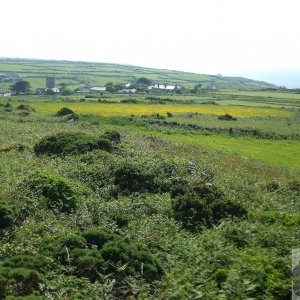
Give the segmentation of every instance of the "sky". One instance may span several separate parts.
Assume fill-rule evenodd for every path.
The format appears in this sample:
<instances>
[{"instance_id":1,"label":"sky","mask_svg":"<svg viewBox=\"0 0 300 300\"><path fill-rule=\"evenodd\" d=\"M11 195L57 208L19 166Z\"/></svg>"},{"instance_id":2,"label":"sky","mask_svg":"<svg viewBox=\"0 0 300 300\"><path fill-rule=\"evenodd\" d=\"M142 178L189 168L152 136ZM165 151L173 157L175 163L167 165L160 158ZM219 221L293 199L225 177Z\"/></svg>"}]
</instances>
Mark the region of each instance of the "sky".
<instances>
[{"instance_id":1,"label":"sky","mask_svg":"<svg viewBox=\"0 0 300 300\"><path fill-rule=\"evenodd\" d=\"M289 87L300 87L300 0L154 0L150 1L134 0L55 0L48 1L33 0L1 0L0 5L0 57L9 57L87 61L117 63L209 74L219 74L230 76L242 76L254 79L264 80Z\"/></svg>"}]
</instances>

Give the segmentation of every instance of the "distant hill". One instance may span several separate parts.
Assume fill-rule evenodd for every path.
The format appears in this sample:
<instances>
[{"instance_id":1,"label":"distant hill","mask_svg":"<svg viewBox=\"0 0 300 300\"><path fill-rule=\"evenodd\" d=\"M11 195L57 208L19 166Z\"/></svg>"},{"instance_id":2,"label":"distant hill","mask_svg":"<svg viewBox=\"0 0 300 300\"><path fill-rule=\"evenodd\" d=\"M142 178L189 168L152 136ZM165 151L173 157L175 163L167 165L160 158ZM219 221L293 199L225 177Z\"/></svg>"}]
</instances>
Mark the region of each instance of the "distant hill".
<instances>
[{"instance_id":1,"label":"distant hill","mask_svg":"<svg viewBox=\"0 0 300 300\"><path fill-rule=\"evenodd\" d=\"M180 85L188 88L192 88L197 84L202 84L204 88L233 89L257 89L278 88L277 86L266 82L253 80L240 77L229 77L218 75L208 75L161 69L146 68L137 66L103 63L64 61L17 59L0 58L0 82L0 89L5 90L14 82L20 78L30 82L33 89L45 86L45 75L54 75L56 78L56 84L65 83L71 88L79 88L104 85L109 82L118 83L126 83L131 82L140 77L145 77L160 83L167 83Z\"/></svg>"}]
</instances>

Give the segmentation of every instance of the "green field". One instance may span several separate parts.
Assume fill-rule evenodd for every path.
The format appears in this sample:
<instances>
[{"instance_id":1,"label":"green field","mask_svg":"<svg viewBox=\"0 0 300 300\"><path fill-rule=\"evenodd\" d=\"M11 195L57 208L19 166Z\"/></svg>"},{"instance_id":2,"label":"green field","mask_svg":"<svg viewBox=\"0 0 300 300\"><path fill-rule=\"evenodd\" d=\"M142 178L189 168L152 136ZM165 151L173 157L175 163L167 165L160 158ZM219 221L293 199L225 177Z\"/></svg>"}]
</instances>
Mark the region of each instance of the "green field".
<instances>
[{"instance_id":1,"label":"green field","mask_svg":"<svg viewBox=\"0 0 300 300\"><path fill-rule=\"evenodd\" d=\"M56 79L56 84L63 83L67 83L68 87L73 88L80 87L78 88L97 86L102 86L109 82L120 83L124 84L133 81L142 76L161 83L169 83L181 85L187 88L192 88L197 84L201 83L206 88L211 88L215 86L219 88L274 88L275 86L270 84L243 78L239 78L189 73L177 71L145 68L133 66L111 64L78 62L56 61L26 60L0 59L0 73L5 72L10 72L19 76L29 82L34 90L39 87L45 87L45 75L55 75ZM0 83L0 88L7 89L7 83Z\"/></svg>"},{"instance_id":2,"label":"green field","mask_svg":"<svg viewBox=\"0 0 300 300\"><path fill-rule=\"evenodd\" d=\"M231 91L215 93L205 92L195 95L160 95L149 99L147 94L125 95L113 94L56 96L21 95L0 99L0 299L108 299L184 300L189 299L291 299L291 250L300 248L300 122L299 99L292 94L277 92L235 94ZM15 71L20 67L28 75L33 67L31 62L9 66ZM71 109L76 114L55 115L63 106ZM52 70L43 65L36 64L33 69L38 73ZM237 119L225 120L217 118L227 112ZM72 70L70 63L62 63L59 67L62 73L68 68ZM281 96L269 100L270 93ZM94 65L96 74L99 66Z\"/></svg>"}]
</instances>

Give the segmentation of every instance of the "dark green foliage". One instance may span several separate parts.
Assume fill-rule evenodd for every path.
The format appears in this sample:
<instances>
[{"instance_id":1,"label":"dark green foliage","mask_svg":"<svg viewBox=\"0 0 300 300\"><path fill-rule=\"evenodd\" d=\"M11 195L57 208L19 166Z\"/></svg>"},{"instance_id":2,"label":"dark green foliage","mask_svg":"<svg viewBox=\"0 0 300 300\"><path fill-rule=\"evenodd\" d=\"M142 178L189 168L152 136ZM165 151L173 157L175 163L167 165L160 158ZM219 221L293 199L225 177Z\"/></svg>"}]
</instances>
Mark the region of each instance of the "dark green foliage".
<instances>
[{"instance_id":1,"label":"dark green foliage","mask_svg":"<svg viewBox=\"0 0 300 300\"><path fill-rule=\"evenodd\" d=\"M151 85L152 81L150 79L143 77L141 77L137 79L136 83L139 84L143 84L148 86Z\"/></svg>"},{"instance_id":2,"label":"dark green foliage","mask_svg":"<svg viewBox=\"0 0 300 300\"><path fill-rule=\"evenodd\" d=\"M42 196L46 199L46 204L48 208L56 211L57 210L61 212L69 213L76 209L76 203L75 194L70 185L66 181L59 177L55 175L49 174L36 174L23 182L23 185L27 190L29 194L38 196Z\"/></svg>"},{"instance_id":3,"label":"dark green foliage","mask_svg":"<svg viewBox=\"0 0 300 300\"><path fill-rule=\"evenodd\" d=\"M75 114L72 110L66 107L63 107L54 115L60 117L60 116L64 116L72 114Z\"/></svg>"},{"instance_id":4,"label":"dark green foliage","mask_svg":"<svg viewBox=\"0 0 300 300\"><path fill-rule=\"evenodd\" d=\"M113 143L117 144L121 143L121 136L119 132L115 130L111 131L107 131L100 137L104 137L102 138L107 139Z\"/></svg>"},{"instance_id":5,"label":"dark green foliage","mask_svg":"<svg viewBox=\"0 0 300 300\"><path fill-rule=\"evenodd\" d=\"M5 108L12 108L12 105L9 103L7 103L2 106Z\"/></svg>"},{"instance_id":6,"label":"dark green foliage","mask_svg":"<svg viewBox=\"0 0 300 300\"><path fill-rule=\"evenodd\" d=\"M8 202L1 200L0 203L0 228L7 228L12 226L15 218L16 216L16 209L13 205Z\"/></svg>"},{"instance_id":7,"label":"dark green foliage","mask_svg":"<svg viewBox=\"0 0 300 300\"><path fill-rule=\"evenodd\" d=\"M100 149L107 152L111 152L113 148L112 145L111 141L107 139L104 138L100 138L97 143L99 149Z\"/></svg>"},{"instance_id":8,"label":"dark green foliage","mask_svg":"<svg viewBox=\"0 0 300 300\"><path fill-rule=\"evenodd\" d=\"M18 106L17 107L16 109L25 111L30 112L35 112L35 109L33 108L29 105L22 104Z\"/></svg>"},{"instance_id":9,"label":"dark green foliage","mask_svg":"<svg viewBox=\"0 0 300 300\"><path fill-rule=\"evenodd\" d=\"M18 255L6 260L3 264L4 267L8 267L12 268L14 267L21 268L25 268L35 270L39 270L39 271L47 264L47 260L41 255L34 255L36 256L30 255Z\"/></svg>"},{"instance_id":10,"label":"dark green foliage","mask_svg":"<svg viewBox=\"0 0 300 300\"><path fill-rule=\"evenodd\" d=\"M266 187L266 188L268 192L272 192L278 190L279 188L279 184L276 182L271 182L267 184Z\"/></svg>"},{"instance_id":11,"label":"dark green foliage","mask_svg":"<svg viewBox=\"0 0 300 300\"><path fill-rule=\"evenodd\" d=\"M195 229L198 225L211 226L217 223L224 218L231 217L241 218L247 215L247 210L239 203L233 200L224 198L221 192L211 183L197 182L190 185L186 185L182 184L175 187L171 190L172 204L175 219L181 221L186 228Z\"/></svg>"},{"instance_id":12,"label":"dark green foliage","mask_svg":"<svg viewBox=\"0 0 300 300\"><path fill-rule=\"evenodd\" d=\"M64 120L66 122L72 122L77 121L79 120L79 116L76 114L69 114L69 116L68 114Z\"/></svg>"},{"instance_id":13,"label":"dark green foliage","mask_svg":"<svg viewBox=\"0 0 300 300\"><path fill-rule=\"evenodd\" d=\"M114 183L124 192L144 192L148 191L150 192L154 192L158 190L158 186L155 182L155 174L150 171L144 170L139 166L132 163L125 163L116 168L114 175L115 179Z\"/></svg>"},{"instance_id":14,"label":"dark green foliage","mask_svg":"<svg viewBox=\"0 0 300 300\"><path fill-rule=\"evenodd\" d=\"M99 140L95 138L82 133L58 133L58 134L46 137L39 141L34 147L34 152L38 155L44 154L51 155L58 155L75 154L84 153L99 148L98 143Z\"/></svg>"},{"instance_id":15,"label":"dark green foliage","mask_svg":"<svg viewBox=\"0 0 300 300\"><path fill-rule=\"evenodd\" d=\"M216 200L211 203L211 211L213 222L215 223L221 220L222 218L231 217L241 218L247 215L247 209L244 207L238 202L231 199L225 199L221 198Z\"/></svg>"},{"instance_id":16,"label":"dark green foliage","mask_svg":"<svg viewBox=\"0 0 300 300\"><path fill-rule=\"evenodd\" d=\"M11 86L11 91L17 93L15 94L19 94L24 93L24 94L29 91L30 87L30 86L29 82L22 80L21 80L17 82Z\"/></svg>"},{"instance_id":17,"label":"dark green foliage","mask_svg":"<svg viewBox=\"0 0 300 300\"><path fill-rule=\"evenodd\" d=\"M159 278L163 273L162 268L157 260L147 250L142 248L131 242L127 241L119 235L112 232L104 228L93 228L83 232L82 234L76 233L72 233L65 236L56 237L46 241L46 248L55 258L59 262L65 265L70 265L74 267L74 275L81 277L86 277L93 281L99 280L99 273L106 274L112 273L117 277L120 282L128 275L135 275L140 274L146 281L152 281Z\"/></svg>"},{"instance_id":18,"label":"dark green foliage","mask_svg":"<svg viewBox=\"0 0 300 300\"><path fill-rule=\"evenodd\" d=\"M292 180L288 182L288 188L292 191L296 192L300 192L300 181L294 180Z\"/></svg>"},{"instance_id":19,"label":"dark green foliage","mask_svg":"<svg viewBox=\"0 0 300 300\"><path fill-rule=\"evenodd\" d=\"M139 272L143 278L148 281L152 281L157 279L162 276L163 272L162 268L158 262L151 254L144 250L138 248L135 244L126 242L120 239L117 239L106 243L101 250L102 258L107 261L107 267L109 272L116 272L118 268L125 266L125 268L119 276L123 277L127 275L133 275Z\"/></svg>"},{"instance_id":20,"label":"dark green foliage","mask_svg":"<svg viewBox=\"0 0 300 300\"><path fill-rule=\"evenodd\" d=\"M103 267L105 264L99 251L98 251L94 249L86 251L87 250L82 250L76 249L77 251L73 251L73 253L75 252L74 265L76 266L74 272L76 276L83 277L87 277L93 282L99 279L99 272L101 272Z\"/></svg>"},{"instance_id":21,"label":"dark green foliage","mask_svg":"<svg viewBox=\"0 0 300 300\"><path fill-rule=\"evenodd\" d=\"M0 297L5 296L6 292L10 290L10 287L14 287L15 295L22 296L30 294L34 291L39 289L39 283L43 282L42 276L39 272L26 268L10 268L0 267Z\"/></svg>"},{"instance_id":22,"label":"dark green foliage","mask_svg":"<svg viewBox=\"0 0 300 300\"><path fill-rule=\"evenodd\" d=\"M205 200L193 194L187 194L181 195L176 197L172 202L172 206L174 213L174 218L181 221L188 228L192 229L195 225L199 224L208 225L210 224L210 217L211 213L210 209Z\"/></svg>"},{"instance_id":23,"label":"dark green foliage","mask_svg":"<svg viewBox=\"0 0 300 300\"><path fill-rule=\"evenodd\" d=\"M86 239L87 243L88 246L91 247L94 245L98 247L98 249L102 248L105 243L114 239L118 238L118 236L112 233L108 230L103 228L99 228L95 227L86 231L83 233L83 237Z\"/></svg>"},{"instance_id":24,"label":"dark green foliage","mask_svg":"<svg viewBox=\"0 0 300 300\"><path fill-rule=\"evenodd\" d=\"M235 121L238 119L234 117L229 114L225 114L223 115L218 117L219 120L234 121Z\"/></svg>"}]
</instances>

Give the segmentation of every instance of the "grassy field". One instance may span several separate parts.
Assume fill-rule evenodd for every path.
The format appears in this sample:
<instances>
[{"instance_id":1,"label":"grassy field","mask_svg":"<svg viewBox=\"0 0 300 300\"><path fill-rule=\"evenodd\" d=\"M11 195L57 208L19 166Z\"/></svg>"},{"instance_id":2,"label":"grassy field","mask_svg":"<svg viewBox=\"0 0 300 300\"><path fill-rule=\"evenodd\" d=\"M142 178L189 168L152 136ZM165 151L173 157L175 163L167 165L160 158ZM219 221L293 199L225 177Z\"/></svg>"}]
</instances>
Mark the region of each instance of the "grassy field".
<instances>
[{"instance_id":1,"label":"grassy field","mask_svg":"<svg viewBox=\"0 0 300 300\"><path fill-rule=\"evenodd\" d=\"M182 103L152 104L142 96L107 95L99 98L116 102L98 104L98 98L85 98L81 95L67 97L57 96L18 96L0 100L0 299L86 299L90 300L145 299L149 300L224 299L291 299L291 250L300 248L300 138L300 113L296 105L285 109L261 102L254 106L251 97L243 96L243 105L222 105L218 94L207 94L193 98L199 102L214 99L219 105L189 103L191 95L174 96L173 100L182 100ZM79 120L69 122L68 115L59 117L53 115L62 107L68 107L79 115ZM227 112L237 117L238 121L222 121L216 117ZM118 103L125 98L138 100L135 104ZM32 67L22 65L25 72ZM292 99L297 106L300 100Z\"/></svg>"},{"instance_id":2,"label":"grassy field","mask_svg":"<svg viewBox=\"0 0 300 300\"><path fill-rule=\"evenodd\" d=\"M216 85L220 88L263 88L274 87L273 85L266 83L251 80L243 78L222 77L211 75L188 73L177 71L163 70L124 65L78 62L55 61L21 60L5 59L0 59L0 72L12 72L29 81L33 89L45 86L45 75L55 75L57 80L57 84L64 82L73 87L89 87L103 85L109 82L122 83L132 82L142 76L161 83L169 82L175 84L182 85L187 88L192 88L197 84L201 83L204 87L211 88ZM0 88L6 88L6 84L0 83Z\"/></svg>"},{"instance_id":3,"label":"grassy field","mask_svg":"<svg viewBox=\"0 0 300 300\"><path fill-rule=\"evenodd\" d=\"M62 107L67 106L79 114L96 114L104 116L123 115L146 115L159 113L164 115L168 112L176 114L189 113L187 112L214 115L222 115L226 113L238 117L266 116L283 117L288 117L292 115L292 113L284 110L264 108L250 107L204 105L181 105L167 104L163 105L157 104L118 104L120 103L113 104L91 103L68 103L68 104L56 102L57 103L33 103L32 105L37 111L47 113L55 113Z\"/></svg>"}]
</instances>

